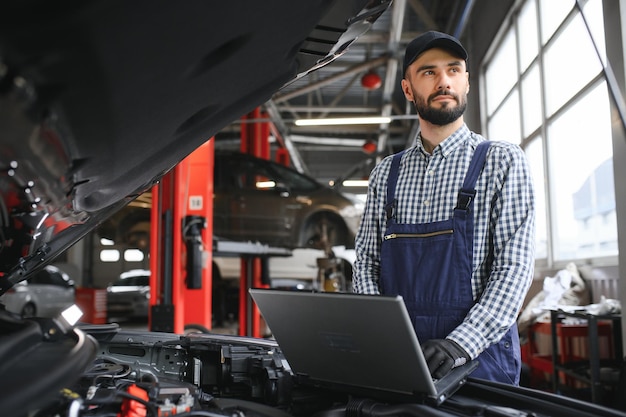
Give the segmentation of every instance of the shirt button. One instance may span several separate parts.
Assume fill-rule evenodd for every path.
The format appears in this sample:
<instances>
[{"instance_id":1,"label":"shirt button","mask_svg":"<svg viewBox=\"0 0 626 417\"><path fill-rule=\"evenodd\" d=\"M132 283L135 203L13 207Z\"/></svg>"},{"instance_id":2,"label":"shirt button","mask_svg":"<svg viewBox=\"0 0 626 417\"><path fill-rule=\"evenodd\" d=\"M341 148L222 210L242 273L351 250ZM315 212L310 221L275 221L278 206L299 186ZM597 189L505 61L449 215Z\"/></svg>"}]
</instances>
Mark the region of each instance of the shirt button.
<instances>
[{"instance_id":1,"label":"shirt button","mask_svg":"<svg viewBox=\"0 0 626 417\"><path fill-rule=\"evenodd\" d=\"M434 170L430 169L429 171L428 169L428 174L429 176L433 176L434 174Z\"/></svg>"},{"instance_id":2,"label":"shirt button","mask_svg":"<svg viewBox=\"0 0 626 417\"><path fill-rule=\"evenodd\" d=\"M429 200L426 200L422 203L426 206L430 205L429 204Z\"/></svg>"}]
</instances>

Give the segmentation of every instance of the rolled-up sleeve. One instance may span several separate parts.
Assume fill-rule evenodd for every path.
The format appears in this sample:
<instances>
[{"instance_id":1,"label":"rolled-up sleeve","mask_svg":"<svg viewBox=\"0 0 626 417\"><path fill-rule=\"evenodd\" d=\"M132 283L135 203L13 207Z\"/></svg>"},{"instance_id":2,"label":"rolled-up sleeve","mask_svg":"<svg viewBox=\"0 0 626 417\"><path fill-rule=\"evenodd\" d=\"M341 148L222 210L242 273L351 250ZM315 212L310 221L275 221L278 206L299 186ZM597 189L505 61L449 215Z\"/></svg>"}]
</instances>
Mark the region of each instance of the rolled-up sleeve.
<instances>
[{"instance_id":1,"label":"rolled-up sleeve","mask_svg":"<svg viewBox=\"0 0 626 417\"><path fill-rule=\"evenodd\" d=\"M507 144L494 145L489 160L493 164L491 177L482 202L477 196L474 248L475 269L472 283L476 298L476 302L463 322L448 337L461 345L474 358L490 345L499 341L515 322L533 278L534 266L535 222L535 207L533 183L529 167L524 152L518 146Z\"/></svg>"}]
</instances>

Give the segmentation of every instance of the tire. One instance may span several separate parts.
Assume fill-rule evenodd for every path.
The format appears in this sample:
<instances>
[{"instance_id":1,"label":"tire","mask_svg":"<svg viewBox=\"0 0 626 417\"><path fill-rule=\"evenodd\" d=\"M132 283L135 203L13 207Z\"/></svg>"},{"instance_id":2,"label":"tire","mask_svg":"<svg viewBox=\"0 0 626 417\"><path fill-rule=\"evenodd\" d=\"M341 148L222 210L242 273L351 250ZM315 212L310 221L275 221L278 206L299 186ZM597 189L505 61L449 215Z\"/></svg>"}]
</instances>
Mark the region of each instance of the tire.
<instances>
[{"instance_id":1,"label":"tire","mask_svg":"<svg viewBox=\"0 0 626 417\"><path fill-rule=\"evenodd\" d=\"M25 318L35 317L36 313L36 308L34 304L32 303L28 303L22 308L21 315L24 319Z\"/></svg>"},{"instance_id":2,"label":"tire","mask_svg":"<svg viewBox=\"0 0 626 417\"><path fill-rule=\"evenodd\" d=\"M312 218L307 224L304 230L304 247L325 250L329 250L334 246L347 244L347 228L344 222L335 215L328 213L322 213ZM324 232L326 232L326 239L324 239Z\"/></svg>"},{"instance_id":3,"label":"tire","mask_svg":"<svg viewBox=\"0 0 626 417\"><path fill-rule=\"evenodd\" d=\"M186 324L184 327L184 334L201 333L210 333L210 330L206 328L206 327L199 324L195 324L191 323L193 324Z\"/></svg>"}]
</instances>

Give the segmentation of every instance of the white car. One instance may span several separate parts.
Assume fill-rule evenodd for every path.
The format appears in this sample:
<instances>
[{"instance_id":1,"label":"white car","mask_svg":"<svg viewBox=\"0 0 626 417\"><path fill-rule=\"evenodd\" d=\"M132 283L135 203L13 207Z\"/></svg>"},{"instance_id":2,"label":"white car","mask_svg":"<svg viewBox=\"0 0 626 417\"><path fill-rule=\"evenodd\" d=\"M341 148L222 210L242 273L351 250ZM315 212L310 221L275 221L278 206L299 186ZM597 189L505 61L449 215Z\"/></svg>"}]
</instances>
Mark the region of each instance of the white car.
<instances>
[{"instance_id":1,"label":"white car","mask_svg":"<svg viewBox=\"0 0 626 417\"><path fill-rule=\"evenodd\" d=\"M109 319L114 318L147 318L149 309L150 289L149 285L150 275L150 271L142 269L134 269L120 274L119 278L107 287L107 312Z\"/></svg>"},{"instance_id":2,"label":"white car","mask_svg":"<svg viewBox=\"0 0 626 417\"><path fill-rule=\"evenodd\" d=\"M53 317L57 315L75 302L75 290L74 281L70 279L67 273L52 265L48 265L34 275L28 282L24 281L17 284L6 293L0 297L0 302L5 304L7 310L25 317Z\"/></svg>"}]
</instances>

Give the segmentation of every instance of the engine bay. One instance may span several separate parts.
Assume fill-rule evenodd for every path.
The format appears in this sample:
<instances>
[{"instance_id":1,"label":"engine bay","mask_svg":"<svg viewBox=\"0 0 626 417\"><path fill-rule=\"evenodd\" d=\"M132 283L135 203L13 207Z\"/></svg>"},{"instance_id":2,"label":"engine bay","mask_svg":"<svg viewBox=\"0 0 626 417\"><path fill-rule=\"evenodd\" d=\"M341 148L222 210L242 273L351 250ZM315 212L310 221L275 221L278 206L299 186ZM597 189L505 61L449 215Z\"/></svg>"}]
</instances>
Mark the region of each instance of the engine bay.
<instances>
[{"instance_id":1,"label":"engine bay","mask_svg":"<svg viewBox=\"0 0 626 417\"><path fill-rule=\"evenodd\" d=\"M561 396L515 386L480 380L469 379L453 396L436 406L415 398L399 400L377 392L367 394L345 387L317 386L293 371L275 340L208 333L179 334L156 332L123 330L116 324L70 326L59 318L51 319L37 318L23 319L0 309L0 408L4 417L193 417L288 417L384 417L393 415L446 417L459 416L537 417L544 416L622 416L622 412Z\"/></svg>"},{"instance_id":2,"label":"engine bay","mask_svg":"<svg viewBox=\"0 0 626 417\"><path fill-rule=\"evenodd\" d=\"M301 388L275 341L215 334L200 334L178 335L169 333L122 331L115 325L88 325L79 329L97 340L100 349L92 363L71 388L63 388L49 405L37 411L35 417L61 415L76 416L172 416L176 415L203 416L262 416L313 415L347 403L348 395Z\"/></svg>"},{"instance_id":3,"label":"engine bay","mask_svg":"<svg viewBox=\"0 0 626 417\"><path fill-rule=\"evenodd\" d=\"M274 407L287 407L292 381L288 367L276 346L272 344L247 343L234 337L190 335L181 337L167 334L146 334L121 332L109 341L101 341L102 351L94 363L94 367L84 375L82 389L89 393L88 402L99 397L109 398L121 392L133 390L145 401L144 405L155 415L171 415L194 410L208 410L221 415L233 415L235 409L247 413L263 404ZM122 395L119 406L122 411L131 408L130 403L135 400Z\"/></svg>"}]
</instances>

